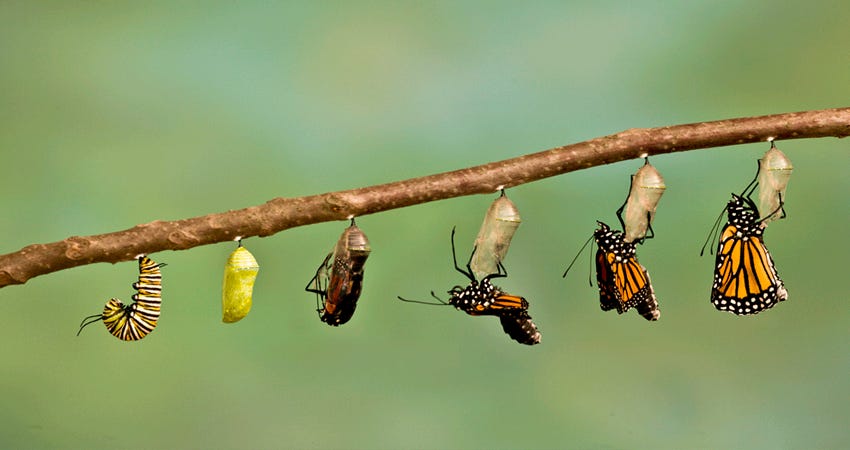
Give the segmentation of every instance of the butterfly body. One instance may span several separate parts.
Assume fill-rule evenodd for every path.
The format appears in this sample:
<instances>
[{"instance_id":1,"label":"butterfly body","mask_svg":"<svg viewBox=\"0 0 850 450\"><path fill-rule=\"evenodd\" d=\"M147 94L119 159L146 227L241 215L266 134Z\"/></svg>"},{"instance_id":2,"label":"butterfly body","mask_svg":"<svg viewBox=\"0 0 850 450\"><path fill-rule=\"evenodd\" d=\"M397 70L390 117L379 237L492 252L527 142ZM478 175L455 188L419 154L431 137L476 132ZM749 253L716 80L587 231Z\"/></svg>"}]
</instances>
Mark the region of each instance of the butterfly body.
<instances>
[{"instance_id":1,"label":"butterfly body","mask_svg":"<svg viewBox=\"0 0 850 450\"><path fill-rule=\"evenodd\" d=\"M534 323L526 309L520 310L512 310L503 312L499 317L504 331L507 334L514 340L522 344L529 345L534 345L540 343L541 339L541 334Z\"/></svg>"}]
</instances>

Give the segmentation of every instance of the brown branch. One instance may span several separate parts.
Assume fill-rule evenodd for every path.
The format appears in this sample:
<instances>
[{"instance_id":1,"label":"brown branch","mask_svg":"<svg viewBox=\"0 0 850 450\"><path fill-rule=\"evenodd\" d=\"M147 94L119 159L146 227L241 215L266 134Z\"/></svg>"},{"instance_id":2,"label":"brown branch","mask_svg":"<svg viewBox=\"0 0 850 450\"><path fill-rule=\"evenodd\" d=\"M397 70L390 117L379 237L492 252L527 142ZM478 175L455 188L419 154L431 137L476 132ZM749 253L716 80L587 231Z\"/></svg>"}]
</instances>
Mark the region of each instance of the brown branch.
<instances>
[{"instance_id":1,"label":"brown branch","mask_svg":"<svg viewBox=\"0 0 850 450\"><path fill-rule=\"evenodd\" d=\"M183 250L199 246L232 240L236 237L268 236L293 227L360 216L422 203L468 195L494 192L500 186L511 187L573 171L649 155L764 141L770 136L779 140L827 137L845 137L850 135L850 108L839 108L644 129L631 129L615 134L502 161L444 173L368 187L297 198L276 198L258 206L175 221L154 221L121 231L84 237L74 236L55 243L29 245L16 252L0 256L0 287L24 283L33 277L73 267L99 262L117 262L131 260L137 255L169 250Z\"/></svg>"}]
</instances>

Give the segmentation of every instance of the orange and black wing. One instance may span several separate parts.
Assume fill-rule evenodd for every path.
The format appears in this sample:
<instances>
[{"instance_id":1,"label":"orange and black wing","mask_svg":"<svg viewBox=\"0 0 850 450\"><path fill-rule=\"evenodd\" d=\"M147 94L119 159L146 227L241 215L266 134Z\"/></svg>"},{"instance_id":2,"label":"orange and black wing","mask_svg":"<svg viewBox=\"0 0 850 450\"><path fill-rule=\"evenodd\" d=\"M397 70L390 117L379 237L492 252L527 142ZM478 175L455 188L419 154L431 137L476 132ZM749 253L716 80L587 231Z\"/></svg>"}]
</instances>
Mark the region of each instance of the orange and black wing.
<instances>
[{"instance_id":1,"label":"orange and black wing","mask_svg":"<svg viewBox=\"0 0 850 450\"><path fill-rule=\"evenodd\" d=\"M727 224L721 234L717 253L711 299L715 307L719 310L731 312L737 315L745 315L756 314L772 307L779 302L787 299L787 292L776 270L772 259L760 235L752 235L742 234L734 224Z\"/></svg>"},{"instance_id":2,"label":"orange and black wing","mask_svg":"<svg viewBox=\"0 0 850 450\"><path fill-rule=\"evenodd\" d=\"M640 265L634 256L619 256L614 252L600 249L597 253L597 281L600 292L600 307L605 311L615 309L621 314L633 307L637 308L639 313L648 320L657 320L660 315L657 302L648 273L644 267Z\"/></svg>"},{"instance_id":3,"label":"orange and black wing","mask_svg":"<svg viewBox=\"0 0 850 450\"><path fill-rule=\"evenodd\" d=\"M471 303L471 307L465 310L469 315L500 315L509 311L515 311L526 310L528 307L528 302L522 297L509 294L498 291L494 291L492 296L486 296Z\"/></svg>"},{"instance_id":4,"label":"orange and black wing","mask_svg":"<svg viewBox=\"0 0 850 450\"><path fill-rule=\"evenodd\" d=\"M623 312L620 307L620 299L616 288L615 277L611 263L609 261L609 257L613 253L604 251L601 248L597 250L596 259L596 264L597 284L599 288L600 296L600 305L602 310L605 311L616 309L621 313Z\"/></svg>"}]
</instances>

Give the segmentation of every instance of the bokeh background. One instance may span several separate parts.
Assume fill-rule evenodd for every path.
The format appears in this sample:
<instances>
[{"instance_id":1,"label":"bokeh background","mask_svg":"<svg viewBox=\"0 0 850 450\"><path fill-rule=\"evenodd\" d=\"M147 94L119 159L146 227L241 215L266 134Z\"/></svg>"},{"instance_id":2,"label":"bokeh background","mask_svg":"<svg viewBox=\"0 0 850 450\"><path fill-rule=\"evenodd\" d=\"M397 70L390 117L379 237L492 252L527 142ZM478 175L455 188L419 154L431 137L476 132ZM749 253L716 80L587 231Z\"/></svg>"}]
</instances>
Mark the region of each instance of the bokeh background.
<instances>
[{"instance_id":1,"label":"bokeh background","mask_svg":"<svg viewBox=\"0 0 850 450\"><path fill-rule=\"evenodd\" d=\"M99 312L109 297L130 298L137 264L99 264L66 270L0 290L0 448L837 448L850 446L850 345L847 276L848 177L850 141L830 138L778 142L796 166L787 194L788 219L771 225L766 239L791 299L754 318L716 312L709 302L713 257L698 257L699 248L728 197L748 184L767 143L658 156L652 160L668 181L654 227L658 237L638 250L652 276L663 314L656 324L630 314L602 313L584 263L566 280L560 275L600 219L613 224L638 160L572 173L509 190L524 218L506 262L511 277L498 284L527 298L544 340L536 347L519 346L503 334L496 318L473 318L448 308L403 304L396 295L423 299L465 280L451 269L449 231L454 224L465 256L493 195L459 198L359 218L373 245L357 315L345 326L331 329L316 318L314 296L302 290L346 223L318 224L244 242L261 263L251 315L235 325L221 324L220 294L223 265L233 243L151 255L166 266L163 316L155 332L140 343L119 342L97 324L75 337L81 318ZM119 230L154 220L172 220L256 205L278 196L299 196L372 185L490 162L635 128L850 105L850 3L842 1L742 2L282 2L0 3L0 232L0 254L28 245Z\"/></svg>"}]
</instances>

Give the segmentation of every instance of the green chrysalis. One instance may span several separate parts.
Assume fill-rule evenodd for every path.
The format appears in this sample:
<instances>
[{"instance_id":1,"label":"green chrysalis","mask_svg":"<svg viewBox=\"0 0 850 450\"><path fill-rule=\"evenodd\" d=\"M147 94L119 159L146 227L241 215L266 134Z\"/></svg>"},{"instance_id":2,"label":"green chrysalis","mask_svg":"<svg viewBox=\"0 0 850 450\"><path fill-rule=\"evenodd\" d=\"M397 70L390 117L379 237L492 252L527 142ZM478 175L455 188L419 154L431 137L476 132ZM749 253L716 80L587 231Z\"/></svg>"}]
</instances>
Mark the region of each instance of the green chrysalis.
<instances>
[{"instance_id":1,"label":"green chrysalis","mask_svg":"<svg viewBox=\"0 0 850 450\"><path fill-rule=\"evenodd\" d=\"M246 248L242 246L240 241L239 246L230 255L225 266L222 290L222 322L227 323L234 323L244 318L250 311L252 304L252 291L259 270L259 266L255 258Z\"/></svg>"}]
</instances>

